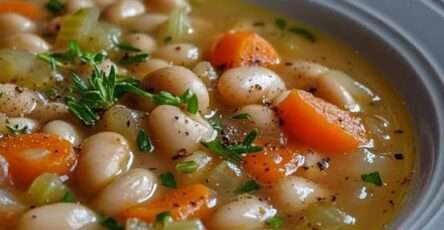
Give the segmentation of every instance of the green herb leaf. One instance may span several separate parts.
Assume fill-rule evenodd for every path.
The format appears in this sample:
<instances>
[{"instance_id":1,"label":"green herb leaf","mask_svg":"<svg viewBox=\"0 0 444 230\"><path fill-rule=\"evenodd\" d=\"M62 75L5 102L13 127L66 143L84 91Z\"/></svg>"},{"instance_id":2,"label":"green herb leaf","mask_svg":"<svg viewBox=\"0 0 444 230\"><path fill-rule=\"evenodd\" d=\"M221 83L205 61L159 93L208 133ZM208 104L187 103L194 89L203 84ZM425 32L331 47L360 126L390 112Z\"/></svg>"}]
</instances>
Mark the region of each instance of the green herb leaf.
<instances>
[{"instance_id":1,"label":"green herb leaf","mask_svg":"<svg viewBox=\"0 0 444 230\"><path fill-rule=\"evenodd\" d=\"M298 27L294 27L287 30L290 31L292 33L300 36L311 42L315 42L316 40L315 36L308 30L304 28Z\"/></svg>"},{"instance_id":2,"label":"green herb leaf","mask_svg":"<svg viewBox=\"0 0 444 230\"><path fill-rule=\"evenodd\" d=\"M266 221L266 224L273 229L279 229L283 226L284 222L283 218L279 216L275 216L271 218Z\"/></svg>"},{"instance_id":3,"label":"green herb leaf","mask_svg":"<svg viewBox=\"0 0 444 230\"><path fill-rule=\"evenodd\" d=\"M256 182L257 181L251 180L246 182L238 188L238 189L234 192L238 194L249 193L253 193L259 191L261 189L261 185Z\"/></svg>"},{"instance_id":4,"label":"green herb leaf","mask_svg":"<svg viewBox=\"0 0 444 230\"><path fill-rule=\"evenodd\" d=\"M223 125L222 119L220 114L214 114L213 116L207 119L207 120L209 123L213 128L214 129L219 131L223 129L224 127L224 123Z\"/></svg>"},{"instance_id":5,"label":"green herb leaf","mask_svg":"<svg viewBox=\"0 0 444 230\"><path fill-rule=\"evenodd\" d=\"M165 37L163 41L165 42L163 43L168 43L172 41L173 38L170 36L166 36L168 37Z\"/></svg>"},{"instance_id":6,"label":"green herb leaf","mask_svg":"<svg viewBox=\"0 0 444 230\"><path fill-rule=\"evenodd\" d=\"M139 150L147 152L151 152L155 149L154 148L150 139L143 130L140 130L137 136L137 143Z\"/></svg>"},{"instance_id":7,"label":"green herb leaf","mask_svg":"<svg viewBox=\"0 0 444 230\"><path fill-rule=\"evenodd\" d=\"M42 54L37 54L37 57L42 60L46 61L49 65L52 71L56 71L58 67L63 67L64 65L64 64L57 60L52 54L46 53L40 53Z\"/></svg>"},{"instance_id":8,"label":"green herb leaf","mask_svg":"<svg viewBox=\"0 0 444 230\"><path fill-rule=\"evenodd\" d=\"M160 213L156 216L155 221L156 223L163 224L170 222L174 221L173 220L170 212L169 211L165 211L165 212Z\"/></svg>"},{"instance_id":9,"label":"green herb leaf","mask_svg":"<svg viewBox=\"0 0 444 230\"><path fill-rule=\"evenodd\" d=\"M28 131L28 127L26 126L21 127L17 124L14 125L10 124L9 123L8 119L6 123L6 127L11 134L16 135L22 135L27 133Z\"/></svg>"},{"instance_id":10,"label":"green herb leaf","mask_svg":"<svg viewBox=\"0 0 444 230\"><path fill-rule=\"evenodd\" d=\"M170 188L176 188L177 186L176 181L173 174L170 172L164 172L166 173L161 173L160 176L161 181L162 185L163 185Z\"/></svg>"},{"instance_id":11,"label":"green herb leaf","mask_svg":"<svg viewBox=\"0 0 444 230\"><path fill-rule=\"evenodd\" d=\"M185 104L187 108L187 111L192 114L196 114L197 113L199 108L198 105L198 100L197 95L190 90L188 88L184 94L180 96L181 102L181 104Z\"/></svg>"},{"instance_id":12,"label":"green herb leaf","mask_svg":"<svg viewBox=\"0 0 444 230\"><path fill-rule=\"evenodd\" d=\"M69 191L65 193L63 197L62 201L66 203L74 203L76 200L75 194L72 192Z\"/></svg>"},{"instance_id":13,"label":"green herb leaf","mask_svg":"<svg viewBox=\"0 0 444 230\"><path fill-rule=\"evenodd\" d=\"M130 55L126 55L120 60L120 64L124 65L135 64L143 62L150 56L148 53L144 53L140 54Z\"/></svg>"},{"instance_id":14,"label":"green herb leaf","mask_svg":"<svg viewBox=\"0 0 444 230\"><path fill-rule=\"evenodd\" d=\"M187 174L188 173L192 173L196 171L198 169L199 165L194 161L183 161L185 162L181 162L177 164L176 165L176 171L180 172L181 173Z\"/></svg>"},{"instance_id":15,"label":"green herb leaf","mask_svg":"<svg viewBox=\"0 0 444 230\"><path fill-rule=\"evenodd\" d=\"M238 120L251 120L251 115L247 113L241 113L239 114L235 115L231 118L233 119Z\"/></svg>"},{"instance_id":16,"label":"green herb leaf","mask_svg":"<svg viewBox=\"0 0 444 230\"><path fill-rule=\"evenodd\" d=\"M124 225L120 224L118 221L111 217L109 217L102 219L100 222L101 225L109 230L123 230L125 229Z\"/></svg>"},{"instance_id":17,"label":"green herb leaf","mask_svg":"<svg viewBox=\"0 0 444 230\"><path fill-rule=\"evenodd\" d=\"M251 131L246 135L246 136L243 141L243 145L246 146L251 146L256 138L257 136L257 130L255 129Z\"/></svg>"},{"instance_id":18,"label":"green herb leaf","mask_svg":"<svg viewBox=\"0 0 444 230\"><path fill-rule=\"evenodd\" d=\"M134 52L141 52L141 49L140 49L129 44L127 43L121 42L116 44L116 47L123 51Z\"/></svg>"},{"instance_id":19,"label":"green herb leaf","mask_svg":"<svg viewBox=\"0 0 444 230\"><path fill-rule=\"evenodd\" d=\"M283 18L278 18L275 20L275 24L277 28L281 30L285 30L287 26L287 23L285 19Z\"/></svg>"},{"instance_id":20,"label":"green herb leaf","mask_svg":"<svg viewBox=\"0 0 444 230\"><path fill-rule=\"evenodd\" d=\"M383 184L383 182L380 176L379 172L376 171L368 174L363 174L361 175L361 179L365 182L373 184L377 186L382 186Z\"/></svg>"},{"instance_id":21,"label":"green herb leaf","mask_svg":"<svg viewBox=\"0 0 444 230\"><path fill-rule=\"evenodd\" d=\"M46 7L51 13L56 14L62 13L60 12L63 11L64 7L64 3L59 0L50 0L46 3Z\"/></svg>"}]
</instances>

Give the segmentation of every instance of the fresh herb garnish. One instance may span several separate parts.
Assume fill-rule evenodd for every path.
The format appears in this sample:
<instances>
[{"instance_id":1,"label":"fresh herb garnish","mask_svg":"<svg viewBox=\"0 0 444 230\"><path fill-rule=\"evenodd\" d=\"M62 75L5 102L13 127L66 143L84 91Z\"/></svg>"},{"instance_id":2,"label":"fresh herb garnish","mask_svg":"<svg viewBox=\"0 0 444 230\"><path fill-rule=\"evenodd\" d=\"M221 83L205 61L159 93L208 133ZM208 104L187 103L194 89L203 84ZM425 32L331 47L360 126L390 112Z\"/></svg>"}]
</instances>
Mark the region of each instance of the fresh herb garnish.
<instances>
[{"instance_id":1,"label":"fresh herb garnish","mask_svg":"<svg viewBox=\"0 0 444 230\"><path fill-rule=\"evenodd\" d=\"M155 222L160 224L164 224L170 222L174 221L173 220L170 212L168 211L164 211L166 212L162 212L157 215L155 219Z\"/></svg>"},{"instance_id":2,"label":"fresh herb garnish","mask_svg":"<svg viewBox=\"0 0 444 230\"><path fill-rule=\"evenodd\" d=\"M140 130L137 136L137 143L139 150L147 152L152 152L154 148L150 139L143 130Z\"/></svg>"},{"instance_id":3,"label":"fresh herb garnish","mask_svg":"<svg viewBox=\"0 0 444 230\"><path fill-rule=\"evenodd\" d=\"M64 5L62 1L58 0L50 0L46 3L46 7L51 13L55 14L59 14L64 9Z\"/></svg>"},{"instance_id":4,"label":"fresh herb garnish","mask_svg":"<svg viewBox=\"0 0 444 230\"><path fill-rule=\"evenodd\" d=\"M117 220L111 217L106 217L108 218L103 218L100 222L101 225L109 230L123 230L125 229L124 225L120 224Z\"/></svg>"},{"instance_id":5,"label":"fresh herb garnish","mask_svg":"<svg viewBox=\"0 0 444 230\"><path fill-rule=\"evenodd\" d=\"M239 194L248 193L253 193L259 191L261 189L261 185L257 183L257 182L253 180L250 180L246 182L237 189L236 189L235 193Z\"/></svg>"},{"instance_id":6,"label":"fresh herb garnish","mask_svg":"<svg viewBox=\"0 0 444 230\"><path fill-rule=\"evenodd\" d=\"M234 115L232 118L232 119L241 120L249 120L251 119L251 115L247 113L239 113L241 114Z\"/></svg>"},{"instance_id":7,"label":"fresh herb garnish","mask_svg":"<svg viewBox=\"0 0 444 230\"><path fill-rule=\"evenodd\" d=\"M140 49L129 44L124 42L121 42L116 44L116 47L123 51L134 52L141 52L141 49Z\"/></svg>"},{"instance_id":8,"label":"fresh herb garnish","mask_svg":"<svg viewBox=\"0 0 444 230\"><path fill-rule=\"evenodd\" d=\"M315 36L308 30L304 28L298 27L293 27L287 30L292 33L300 36L311 42L315 42L316 40Z\"/></svg>"},{"instance_id":9,"label":"fresh herb garnish","mask_svg":"<svg viewBox=\"0 0 444 230\"><path fill-rule=\"evenodd\" d=\"M362 174L361 177L362 181L373 184L377 186L382 186L383 184L383 182L380 176L379 172L376 171L368 174Z\"/></svg>"},{"instance_id":10,"label":"fresh herb garnish","mask_svg":"<svg viewBox=\"0 0 444 230\"><path fill-rule=\"evenodd\" d=\"M47 62L49 65L52 71L56 71L58 67L63 67L64 65L64 64L56 59L52 54L48 53L39 53L41 54L37 54L37 57Z\"/></svg>"},{"instance_id":11,"label":"fresh herb garnish","mask_svg":"<svg viewBox=\"0 0 444 230\"><path fill-rule=\"evenodd\" d=\"M170 93L165 91L161 91L158 95L153 95L153 100L159 104L166 105L170 105L178 107L184 106L187 110L189 113L196 114L198 111L198 102L197 95L195 94L190 90L186 90L185 93L180 96L176 96Z\"/></svg>"},{"instance_id":12,"label":"fresh herb garnish","mask_svg":"<svg viewBox=\"0 0 444 230\"><path fill-rule=\"evenodd\" d=\"M161 173L160 176L161 181L162 185L163 185L170 188L176 188L177 186L176 181L174 175L170 172L164 172L166 173Z\"/></svg>"},{"instance_id":13,"label":"fresh herb garnish","mask_svg":"<svg viewBox=\"0 0 444 230\"><path fill-rule=\"evenodd\" d=\"M221 130L224 128L224 125L222 121L221 116L220 114L214 114L213 116L207 119L208 123L213 127L213 129L220 131Z\"/></svg>"},{"instance_id":14,"label":"fresh herb garnish","mask_svg":"<svg viewBox=\"0 0 444 230\"><path fill-rule=\"evenodd\" d=\"M285 19L283 18L278 18L275 20L275 24L277 28L281 30L285 30L287 26L287 23Z\"/></svg>"},{"instance_id":15,"label":"fresh herb garnish","mask_svg":"<svg viewBox=\"0 0 444 230\"><path fill-rule=\"evenodd\" d=\"M198 169L199 165L194 161L183 161L185 162L181 162L177 164L176 165L176 171L186 174L187 173L192 173L196 171Z\"/></svg>"},{"instance_id":16,"label":"fresh herb garnish","mask_svg":"<svg viewBox=\"0 0 444 230\"><path fill-rule=\"evenodd\" d=\"M18 124L13 125L8 123L8 120L6 126L6 127L9 131L11 134L15 135L19 135L26 134L28 131L28 127L26 125L22 127L18 126L20 125Z\"/></svg>"},{"instance_id":17,"label":"fresh herb garnish","mask_svg":"<svg viewBox=\"0 0 444 230\"><path fill-rule=\"evenodd\" d=\"M219 140L217 139L213 141L209 142L201 142L202 145L215 153L219 155L223 158L234 163L238 163L242 158L242 154L258 152L262 151L263 149L262 147L254 145L253 143L257 135L257 131L254 130L249 133L245 137L242 144L224 144Z\"/></svg>"},{"instance_id":18,"label":"fresh herb garnish","mask_svg":"<svg viewBox=\"0 0 444 230\"><path fill-rule=\"evenodd\" d=\"M173 38L170 36L168 36L163 39L164 43L168 43L172 41Z\"/></svg>"},{"instance_id":19,"label":"fresh herb garnish","mask_svg":"<svg viewBox=\"0 0 444 230\"><path fill-rule=\"evenodd\" d=\"M62 201L66 203L74 203L76 200L75 194L72 192L69 191L65 193L63 197Z\"/></svg>"},{"instance_id":20,"label":"fresh herb garnish","mask_svg":"<svg viewBox=\"0 0 444 230\"><path fill-rule=\"evenodd\" d=\"M269 218L266 222L266 223L270 228L275 229L279 229L283 226L284 222L283 218L279 216L275 216L271 218Z\"/></svg>"},{"instance_id":21,"label":"fresh herb garnish","mask_svg":"<svg viewBox=\"0 0 444 230\"><path fill-rule=\"evenodd\" d=\"M148 53L140 53L142 54L137 54L133 55L125 54L121 60L118 62L123 65L135 64L143 62L150 56Z\"/></svg>"}]
</instances>

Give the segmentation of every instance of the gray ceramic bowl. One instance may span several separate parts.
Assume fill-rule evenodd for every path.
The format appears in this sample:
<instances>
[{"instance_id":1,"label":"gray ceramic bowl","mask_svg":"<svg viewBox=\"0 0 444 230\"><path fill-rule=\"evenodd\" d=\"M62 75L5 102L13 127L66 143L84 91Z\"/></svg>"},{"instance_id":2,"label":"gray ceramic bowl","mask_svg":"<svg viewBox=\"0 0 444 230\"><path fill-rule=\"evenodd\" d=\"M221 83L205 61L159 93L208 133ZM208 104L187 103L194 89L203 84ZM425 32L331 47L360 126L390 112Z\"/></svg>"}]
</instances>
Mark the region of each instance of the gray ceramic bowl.
<instances>
[{"instance_id":1,"label":"gray ceramic bowl","mask_svg":"<svg viewBox=\"0 0 444 230\"><path fill-rule=\"evenodd\" d=\"M401 212L394 222L390 225L390 229L425 229L429 230L444 229L444 166L443 132L444 128L444 87L443 83L444 51L444 2L440 0L361 0L357 1L313 0L249 0L286 15L303 21L345 42L368 58L384 72L388 81L404 100L413 119L418 149L417 154L416 174L405 204Z\"/></svg>"}]
</instances>

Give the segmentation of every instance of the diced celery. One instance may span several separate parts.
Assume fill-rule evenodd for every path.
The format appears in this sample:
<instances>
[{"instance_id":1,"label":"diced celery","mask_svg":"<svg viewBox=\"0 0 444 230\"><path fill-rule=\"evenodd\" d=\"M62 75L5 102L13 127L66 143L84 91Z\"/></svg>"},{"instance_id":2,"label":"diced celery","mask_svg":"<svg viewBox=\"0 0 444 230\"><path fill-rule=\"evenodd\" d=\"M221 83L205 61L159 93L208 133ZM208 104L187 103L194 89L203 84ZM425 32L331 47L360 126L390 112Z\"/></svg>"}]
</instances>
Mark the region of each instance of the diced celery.
<instances>
[{"instance_id":1,"label":"diced celery","mask_svg":"<svg viewBox=\"0 0 444 230\"><path fill-rule=\"evenodd\" d=\"M172 11L164 25L162 25L161 30L159 34L159 41L180 42L185 41L189 35L193 34L193 29L188 17L187 12L188 14L186 7L181 7Z\"/></svg>"},{"instance_id":2,"label":"diced celery","mask_svg":"<svg viewBox=\"0 0 444 230\"><path fill-rule=\"evenodd\" d=\"M142 221L136 218L131 218L127 220L125 226L125 230L154 230L154 229L152 225Z\"/></svg>"},{"instance_id":3,"label":"diced celery","mask_svg":"<svg viewBox=\"0 0 444 230\"><path fill-rule=\"evenodd\" d=\"M183 221L177 221L169 222L165 223L165 224L162 230L204 230L205 228L201 221L199 220L187 220Z\"/></svg>"},{"instance_id":4,"label":"diced celery","mask_svg":"<svg viewBox=\"0 0 444 230\"><path fill-rule=\"evenodd\" d=\"M98 22L91 32L88 35L84 36L79 40L80 46L82 49L91 52L99 52L104 50L108 50L114 47L114 41L118 40L121 34L121 30L117 27L111 24L103 22Z\"/></svg>"},{"instance_id":5,"label":"diced celery","mask_svg":"<svg viewBox=\"0 0 444 230\"><path fill-rule=\"evenodd\" d=\"M62 200L66 192L70 191L69 190L60 179L56 174L44 173L35 179L31 185L28 190L28 195L33 204L40 205L57 202Z\"/></svg>"},{"instance_id":6,"label":"diced celery","mask_svg":"<svg viewBox=\"0 0 444 230\"><path fill-rule=\"evenodd\" d=\"M296 229L300 229L302 230L307 229L311 229L314 227L318 227L319 229L338 230L346 230L350 228L355 222L355 218L351 216L339 209L330 205L323 204L325 205L317 205L312 207L308 209L304 212L304 221L302 224L298 225Z\"/></svg>"},{"instance_id":7,"label":"diced celery","mask_svg":"<svg viewBox=\"0 0 444 230\"><path fill-rule=\"evenodd\" d=\"M1 68L0 75L0 83L7 83L14 82L19 85L32 89L47 89L51 87L54 82L49 65L45 61L41 60L34 55L30 53L25 52L16 50L10 50L6 49L4 50L0 50L0 64Z\"/></svg>"},{"instance_id":8,"label":"diced celery","mask_svg":"<svg viewBox=\"0 0 444 230\"><path fill-rule=\"evenodd\" d=\"M208 186L217 192L218 196L218 202L223 203L232 199L236 197L235 191L242 183L246 181L246 176L242 172L240 168L236 165L227 161L223 161L214 167L210 172L207 178Z\"/></svg>"},{"instance_id":9,"label":"diced celery","mask_svg":"<svg viewBox=\"0 0 444 230\"><path fill-rule=\"evenodd\" d=\"M85 9L81 9L74 13L63 17L61 20L61 27L56 39L56 47L61 48L66 48L70 41L76 40L79 41L86 36L91 33L91 32L96 26L100 13L100 11L96 8L87 8Z\"/></svg>"}]
</instances>

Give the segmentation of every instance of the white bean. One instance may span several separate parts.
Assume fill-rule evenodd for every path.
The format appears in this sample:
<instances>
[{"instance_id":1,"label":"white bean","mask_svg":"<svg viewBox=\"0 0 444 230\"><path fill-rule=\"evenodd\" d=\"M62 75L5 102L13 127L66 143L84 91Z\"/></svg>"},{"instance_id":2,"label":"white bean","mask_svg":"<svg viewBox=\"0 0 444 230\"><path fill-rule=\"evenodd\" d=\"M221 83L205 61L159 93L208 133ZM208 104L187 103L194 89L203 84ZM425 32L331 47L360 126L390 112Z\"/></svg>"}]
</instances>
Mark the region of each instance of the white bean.
<instances>
[{"instance_id":1,"label":"white bean","mask_svg":"<svg viewBox=\"0 0 444 230\"><path fill-rule=\"evenodd\" d=\"M86 193L92 194L95 193L102 188L112 180L119 175L126 172L130 167L132 156L127 140L120 134L112 132L101 132L86 139L81 146L80 156L78 166L76 170L78 178L81 178L81 183L79 183L79 187Z\"/></svg>"},{"instance_id":2,"label":"white bean","mask_svg":"<svg viewBox=\"0 0 444 230\"><path fill-rule=\"evenodd\" d=\"M275 114L273 110L266 106L253 104L255 105L247 105L240 108L236 113L237 114L248 114L249 118L249 123L251 123L254 127L259 128L259 130L263 133L274 133L279 132L279 120Z\"/></svg>"},{"instance_id":3,"label":"white bean","mask_svg":"<svg viewBox=\"0 0 444 230\"><path fill-rule=\"evenodd\" d=\"M261 229L265 228L265 222L268 218L272 217L276 214L276 210L266 203L253 196L243 196L232 202L224 205L218 208L215 212L211 218L211 223L212 229L257 229Z\"/></svg>"},{"instance_id":4,"label":"white bean","mask_svg":"<svg viewBox=\"0 0 444 230\"><path fill-rule=\"evenodd\" d=\"M150 36L146 34L140 33L132 33L124 36L123 40L134 47L139 49L143 52L147 52L150 53L154 51L156 47L156 41Z\"/></svg>"},{"instance_id":5,"label":"white bean","mask_svg":"<svg viewBox=\"0 0 444 230\"><path fill-rule=\"evenodd\" d=\"M167 15L154 13L150 13L148 14L143 14L138 16L132 17L129 18L123 21L122 24L125 28L131 31L135 31L149 33L154 32L159 29L161 25L162 25L167 21L168 17Z\"/></svg>"},{"instance_id":6,"label":"white bean","mask_svg":"<svg viewBox=\"0 0 444 230\"><path fill-rule=\"evenodd\" d=\"M48 51L50 48L49 44L39 36L29 33L17 33L19 34L14 34L5 38L1 44L2 47L12 49L26 51L32 53L40 53Z\"/></svg>"},{"instance_id":7,"label":"white bean","mask_svg":"<svg viewBox=\"0 0 444 230\"><path fill-rule=\"evenodd\" d=\"M103 8L107 7L112 4L116 2L117 1L119 0L94 0L95 3L98 7L103 9Z\"/></svg>"},{"instance_id":8,"label":"white bean","mask_svg":"<svg viewBox=\"0 0 444 230\"><path fill-rule=\"evenodd\" d=\"M67 106L63 103L55 102L48 102L50 103L43 102L39 102L41 103L37 103L37 105L30 115L30 117L31 117L43 123L44 123L51 120L60 119L69 115L70 113L68 110Z\"/></svg>"},{"instance_id":9,"label":"white bean","mask_svg":"<svg viewBox=\"0 0 444 230\"><path fill-rule=\"evenodd\" d=\"M167 91L171 93L179 96L186 92L188 89L195 93L198 99L199 106L199 110L204 113L206 112L209 106L210 99L208 91L204 83L197 77L195 73L186 68L179 66L173 66L169 67L163 68L153 72L145 77L143 82L144 86L147 90L162 91Z\"/></svg>"},{"instance_id":10,"label":"white bean","mask_svg":"<svg viewBox=\"0 0 444 230\"><path fill-rule=\"evenodd\" d=\"M65 3L65 7L68 13L73 13L80 9L87 8L95 7L95 2L92 0L67 0Z\"/></svg>"},{"instance_id":11,"label":"white bean","mask_svg":"<svg viewBox=\"0 0 444 230\"><path fill-rule=\"evenodd\" d=\"M348 92L346 88L339 83L338 81L331 77L327 74L326 74L319 77L317 81L317 85L315 95L324 99L325 100L330 102L343 109L353 112L359 112L360 108L354 99L352 95Z\"/></svg>"},{"instance_id":12,"label":"white bean","mask_svg":"<svg viewBox=\"0 0 444 230\"><path fill-rule=\"evenodd\" d=\"M153 53L153 56L159 58L169 61L176 65L191 66L195 65L200 60L201 56L200 51L198 47L191 44L183 43L179 43L175 44L171 44L160 48Z\"/></svg>"},{"instance_id":13,"label":"white bean","mask_svg":"<svg viewBox=\"0 0 444 230\"><path fill-rule=\"evenodd\" d=\"M148 200L151 198L156 190L157 186L156 176L150 171L143 169L133 169L114 180L104 188L94 202L96 209L103 213L110 216L117 214L126 209Z\"/></svg>"},{"instance_id":14,"label":"white bean","mask_svg":"<svg viewBox=\"0 0 444 230\"><path fill-rule=\"evenodd\" d=\"M300 89L308 90L316 88L316 81L319 76L327 72L328 68L322 65L313 62L303 61L288 61L290 62L285 62L275 67L275 71L280 75L286 84L289 89L295 88Z\"/></svg>"},{"instance_id":15,"label":"white bean","mask_svg":"<svg viewBox=\"0 0 444 230\"><path fill-rule=\"evenodd\" d=\"M218 79L218 75L216 71L210 62L205 61L201 61L203 62L199 62L193 69L193 72L205 83L207 87L212 88L217 80Z\"/></svg>"},{"instance_id":16,"label":"white bean","mask_svg":"<svg viewBox=\"0 0 444 230\"><path fill-rule=\"evenodd\" d=\"M180 150L185 150L190 153L196 150L200 147L200 141L208 141L213 139L215 135L215 132L209 124L204 119L195 116L193 117L189 116L183 112L177 107L166 105L157 106L152 112L149 117L148 123L151 136L156 147L158 147L165 152L165 154L172 156Z\"/></svg>"},{"instance_id":17,"label":"white bean","mask_svg":"<svg viewBox=\"0 0 444 230\"><path fill-rule=\"evenodd\" d=\"M328 198L329 192L317 184L314 183L301 177L293 176L288 176L283 178L280 182L273 187L273 195L272 199L280 211L288 213L294 213L302 210L306 208L310 205L320 200Z\"/></svg>"},{"instance_id":18,"label":"white bean","mask_svg":"<svg viewBox=\"0 0 444 230\"><path fill-rule=\"evenodd\" d=\"M110 21L117 24L121 23L123 20L132 17L145 13L145 9L144 4L137 0L120 0L115 2L107 9L106 14L106 18Z\"/></svg>"},{"instance_id":19,"label":"white bean","mask_svg":"<svg viewBox=\"0 0 444 230\"><path fill-rule=\"evenodd\" d=\"M59 135L61 137L68 141L75 146L78 147L82 141L83 138L82 135L77 128L73 125L65 121L59 120L54 120L49 122L44 126L42 131L46 133Z\"/></svg>"},{"instance_id":20,"label":"white bean","mask_svg":"<svg viewBox=\"0 0 444 230\"><path fill-rule=\"evenodd\" d=\"M39 208L32 209L24 214L21 218L18 225L18 230L40 230L44 229L77 230L95 230L100 228L98 224L98 219L93 211L79 204L69 203L57 203L39 207Z\"/></svg>"},{"instance_id":21,"label":"white bean","mask_svg":"<svg viewBox=\"0 0 444 230\"><path fill-rule=\"evenodd\" d=\"M52 19L51 19L46 26L46 30L49 34L53 35L57 34L60 30L61 26L61 17L56 17Z\"/></svg>"},{"instance_id":22,"label":"white bean","mask_svg":"<svg viewBox=\"0 0 444 230\"><path fill-rule=\"evenodd\" d=\"M34 32L36 28L36 27L33 21L21 15L13 13L1 13L0 16L0 35L9 35L17 33L28 32Z\"/></svg>"},{"instance_id":23,"label":"white bean","mask_svg":"<svg viewBox=\"0 0 444 230\"><path fill-rule=\"evenodd\" d=\"M149 10L152 10L156 12L169 13L173 10L179 7L185 7L190 10L191 8L187 1L185 0L145 0L146 5Z\"/></svg>"},{"instance_id":24,"label":"white bean","mask_svg":"<svg viewBox=\"0 0 444 230\"><path fill-rule=\"evenodd\" d=\"M147 59L146 61L128 66L128 68L139 80L143 80L144 77L149 74L153 72L162 68L167 67L170 65L167 61L160 59L154 58L150 58L152 59Z\"/></svg>"},{"instance_id":25,"label":"white bean","mask_svg":"<svg viewBox=\"0 0 444 230\"><path fill-rule=\"evenodd\" d=\"M136 143L136 139L139 131L140 130L142 114L139 112L130 109L122 105L116 105L107 110L103 116L104 126L105 130L119 133L125 137L130 143Z\"/></svg>"},{"instance_id":26,"label":"white bean","mask_svg":"<svg viewBox=\"0 0 444 230\"><path fill-rule=\"evenodd\" d=\"M262 67L237 67L229 70L222 74L218 82L217 87L223 101L228 105L237 106L266 102L270 102L281 93L286 90L285 84L284 83L277 74L270 70Z\"/></svg>"},{"instance_id":27,"label":"white bean","mask_svg":"<svg viewBox=\"0 0 444 230\"><path fill-rule=\"evenodd\" d=\"M36 107L39 99L36 93L28 89L20 87L16 85L12 84L0 84L0 112L5 114L11 117L16 117L26 115L31 113Z\"/></svg>"}]
</instances>

